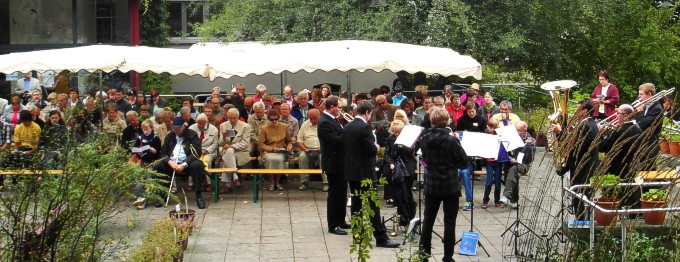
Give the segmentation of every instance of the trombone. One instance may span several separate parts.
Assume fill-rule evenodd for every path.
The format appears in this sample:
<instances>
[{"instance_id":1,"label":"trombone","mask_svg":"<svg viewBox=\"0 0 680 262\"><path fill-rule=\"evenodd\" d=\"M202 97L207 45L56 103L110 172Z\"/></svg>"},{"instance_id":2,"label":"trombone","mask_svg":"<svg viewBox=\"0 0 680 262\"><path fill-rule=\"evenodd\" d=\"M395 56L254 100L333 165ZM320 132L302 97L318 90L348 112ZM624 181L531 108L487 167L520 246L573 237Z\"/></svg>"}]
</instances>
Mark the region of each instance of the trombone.
<instances>
[{"instance_id":1,"label":"trombone","mask_svg":"<svg viewBox=\"0 0 680 262\"><path fill-rule=\"evenodd\" d=\"M662 98L674 92L675 88L676 87L672 87L672 88L665 90L663 90L648 98L644 100L636 100L630 105L634 108L636 108L641 105L647 106L647 105L658 101ZM616 117L616 114L613 114L597 123L599 124L597 125L606 126L614 126L616 125L618 121Z\"/></svg>"}]
</instances>

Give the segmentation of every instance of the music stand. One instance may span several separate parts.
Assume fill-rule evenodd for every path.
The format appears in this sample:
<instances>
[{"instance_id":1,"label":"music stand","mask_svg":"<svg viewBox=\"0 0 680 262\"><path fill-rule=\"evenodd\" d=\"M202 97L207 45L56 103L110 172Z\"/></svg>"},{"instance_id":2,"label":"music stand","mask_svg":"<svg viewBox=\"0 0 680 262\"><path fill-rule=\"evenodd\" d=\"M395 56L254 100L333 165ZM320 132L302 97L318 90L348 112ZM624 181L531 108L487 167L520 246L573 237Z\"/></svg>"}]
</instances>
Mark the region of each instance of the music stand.
<instances>
[{"instance_id":1,"label":"music stand","mask_svg":"<svg viewBox=\"0 0 680 262\"><path fill-rule=\"evenodd\" d=\"M471 216L470 221L470 228L469 232L474 232L474 208L475 210L474 206L470 211ZM490 255L483 245L478 239L477 241L477 246L482 248L482 250L486 253L487 257L490 257ZM474 185L471 186L470 194L474 196ZM463 240L462 236L461 239L457 240L454 244L454 247ZM473 183L472 178L473 177L470 177L471 181L469 182ZM472 172L474 172L474 163L473 165Z\"/></svg>"},{"instance_id":2,"label":"music stand","mask_svg":"<svg viewBox=\"0 0 680 262\"><path fill-rule=\"evenodd\" d=\"M520 220L519 215L520 210L519 206L516 210L515 208L516 214L515 221L509 225L506 229L501 235L503 238L505 234L512 231L512 236L508 242L508 246L510 246L510 242L514 242L514 253L516 256L520 256L517 246L517 241L520 235L518 228L520 225L525 228L529 232L525 232L524 234L529 233L537 237L543 237L539 235L528 226ZM519 176L517 180L518 186L520 181ZM519 203L519 199L517 199L518 205Z\"/></svg>"},{"instance_id":3,"label":"music stand","mask_svg":"<svg viewBox=\"0 0 680 262\"><path fill-rule=\"evenodd\" d=\"M402 241L402 245L406 244L407 239L413 239L417 235L421 235L422 219L421 220L422 214L422 206L423 202L422 195L422 187L418 185L418 217L411 220L407 228L404 240ZM418 169L418 174L422 173L423 177L423 181L416 181L421 183L426 184L427 178L427 174L426 165L422 158L422 155L418 155L418 162L419 160ZM433 228L433 234L439 237L443 242L443 236L439 235Z\"/></svg>"}]
</instances>

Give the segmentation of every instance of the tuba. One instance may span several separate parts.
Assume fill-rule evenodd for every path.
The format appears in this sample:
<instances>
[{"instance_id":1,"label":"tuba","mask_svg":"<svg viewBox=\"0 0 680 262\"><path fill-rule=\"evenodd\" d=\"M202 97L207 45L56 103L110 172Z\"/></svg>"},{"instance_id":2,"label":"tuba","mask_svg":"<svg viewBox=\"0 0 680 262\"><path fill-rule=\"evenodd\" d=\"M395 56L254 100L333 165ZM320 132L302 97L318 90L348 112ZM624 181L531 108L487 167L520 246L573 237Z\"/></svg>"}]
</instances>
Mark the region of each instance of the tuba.
<instances>
[{"instance_id":1,"label":"tuba","mask_svg":"<svg viewBox=\"0 0 680 262\"><path fill-rule=\"evenodd\" d=\"M554 112L549 117L550 124L558 124L563 127L567 126L569 114L569 107L568 103L569 99L569 90L578 84L572 80L561 80L559 81L548 82L541 85L541 89L548 91L551 95L554 108ZM546 132L547 144L546 150L555 152L554 149L558 148L558 143L556 135L551 132ZM566 167L566 162L567 156L562 152L556 152L555 156L556 170L561 171Z\"/></svg>"}]
</instances>

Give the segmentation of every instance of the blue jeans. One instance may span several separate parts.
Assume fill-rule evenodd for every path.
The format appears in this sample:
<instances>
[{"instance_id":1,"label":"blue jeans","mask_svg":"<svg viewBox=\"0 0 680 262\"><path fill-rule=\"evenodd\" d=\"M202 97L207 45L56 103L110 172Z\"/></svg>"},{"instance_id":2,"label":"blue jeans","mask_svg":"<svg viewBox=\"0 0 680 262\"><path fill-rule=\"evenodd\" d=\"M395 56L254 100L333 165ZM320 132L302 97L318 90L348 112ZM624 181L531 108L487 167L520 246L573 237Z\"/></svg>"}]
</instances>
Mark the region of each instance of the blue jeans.
<instances>
[{"instance_id":1,"label":"blue jeans","mask_svg":"<svg viewBox=\"0 0 680 262\"><path fill-rule=\"evenodd\" d=\"M458 173L459 177L463 184L464 188L466 202L472 202L473 198L472 191L472 183L471 176L473 171L473 167L472 163L469 163L467 167L463 169L458 169Z\"/></svg>"},{"instance_id":2,"label":"blue jeans","mask_svg":"<svg viewBox=\"0 0 680 262\"><path fill-rule=\"evenodd\" d=\"M493 161L487 161L486 167L487 175L487 179L485 184L485 188L483 198L483 203L486 204L488 203L490 199L489 197L492 185L494 188L494 203L499 205L500 201L501 183L502 168L505 163L501 163Z\"/></svg>"}]
</instances>

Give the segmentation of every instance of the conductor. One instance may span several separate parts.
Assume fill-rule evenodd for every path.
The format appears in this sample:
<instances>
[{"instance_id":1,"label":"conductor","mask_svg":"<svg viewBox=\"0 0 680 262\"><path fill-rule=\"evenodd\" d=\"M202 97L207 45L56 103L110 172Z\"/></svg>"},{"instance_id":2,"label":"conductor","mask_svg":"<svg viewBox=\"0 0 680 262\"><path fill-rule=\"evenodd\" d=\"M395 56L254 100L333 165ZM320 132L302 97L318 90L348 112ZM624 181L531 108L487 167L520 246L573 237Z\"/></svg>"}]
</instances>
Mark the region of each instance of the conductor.
<instances>
[{"instance_id":1,"label":"conductor","mask_svg":"<svg viewBox=\"0 0 680 262\"><path fill-rule=\"evenodd\" d=\"M351 209L352 215L359 215L362 205L358 194L368 191L371 188L361 186L361 181L365 179L370 179L376 182L376 173L375 169L376 161L376 155L378 147L371 126L367 122L375 106L369 102L363 100L357 107L357 114L354 120L347 124L342 131L342 135L344 152L353 152L350 154L345 154L344 164L345 168L344 173L349 183L350 190L352 193L352 204ZM369 206L373 210L374 214L371 218L371 222L374 229L373 234L377 242L377 247L395 248L400 245L391 241L387 235L385 226L380 222L380 210L372 201Z\"/></svg>"}]
</instances>

